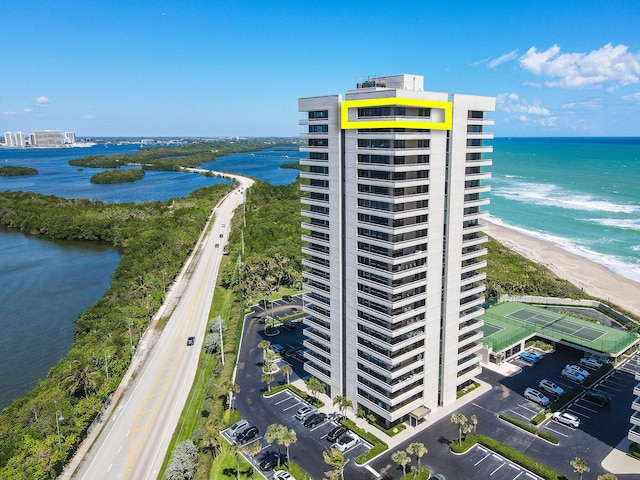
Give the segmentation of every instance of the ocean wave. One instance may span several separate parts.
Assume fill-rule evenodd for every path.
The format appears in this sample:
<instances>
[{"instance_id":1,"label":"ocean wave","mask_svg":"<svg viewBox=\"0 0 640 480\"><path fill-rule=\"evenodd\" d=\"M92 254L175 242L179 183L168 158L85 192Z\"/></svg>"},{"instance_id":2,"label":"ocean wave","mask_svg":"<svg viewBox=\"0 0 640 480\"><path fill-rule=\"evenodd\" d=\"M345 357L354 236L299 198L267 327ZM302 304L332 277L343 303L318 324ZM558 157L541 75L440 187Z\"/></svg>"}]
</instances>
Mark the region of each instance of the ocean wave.
<instances>
[{"instance_id":1,"label":"ocean wave","mask_svg":"<svg viewBox=\"0 0 640 480\"><path fill-rule=\"evenodd\" d=\"M640 230L640 219L624 219L604 218L602 219L584 219L584 221L589 222L608 227L630 230Z\"/></svg>"},{"instance_id":2,"label":"ocean wave","mask_svg":"<svg viewBox=\"0 0 640 480\"><path fill-rule=\"evenodd\" d=\"M552 184L543 184L531 182L521 182L516 180L507 185L494 185L492 194L506 199L528 204L532 204L584 211L618 213L635 213L640 211L640 205L618 203L600 199L588 194L569 191Z\"/></svg>"},{"instance_id":3,"label":"ocean wave","mask_svg":"<svg viewBox=\"0 0 640 480\"><path fill-rule=\"evenodd\" d=\"M558 236L543 232L531 230L510 224L496 217L490 215L488 221L496 225L516 231L524 235L538 239L567 252L577 255L600 265L621 277L640 282L640 264L637 258L628 258L605 254L597 252L583 246L577 244L575 239Z\"/></svg>"}]
</instances>

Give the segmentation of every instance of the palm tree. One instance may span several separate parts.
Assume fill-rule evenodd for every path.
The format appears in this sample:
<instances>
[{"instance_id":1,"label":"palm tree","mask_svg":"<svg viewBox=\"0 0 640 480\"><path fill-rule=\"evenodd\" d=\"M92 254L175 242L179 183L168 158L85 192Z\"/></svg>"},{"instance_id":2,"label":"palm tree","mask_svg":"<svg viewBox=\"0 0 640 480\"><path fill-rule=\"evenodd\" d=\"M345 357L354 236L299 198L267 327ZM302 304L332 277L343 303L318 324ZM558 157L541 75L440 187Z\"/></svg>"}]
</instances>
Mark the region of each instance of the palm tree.
<instances>
[{"instance_id":1,"label":"palm tree","mask_svg":"<svg viewBox=\"0 0 640 480\"><path fill-rule=\"evenodd\" d=\"M288 429L285 427L282 432L281 437L280 435L280 440L286 449L287 461L289 468L291 467L290 457L289 450L290 445L291 445L297 441L296 431L292 429Z\"/></svg>"},{"instance_id":2,"label":"palm tree","mask_svg":"<svg viewBox=\"0 0 640 480\"><path fill-rule=\"evenodd\" d=\"M585 460L579 457L574 458L570 463L573 468L575 473L579 473L579 479L582 480L582 477L583 473L588 472L590 471L590 467L588 467Z\"/></svg>"},{"instance_id":3,"label":"palm tree","mask_svg":"<svg viewBox=\"0 0 640 480\"><path fill-rule=\"evenodd\" d=\"M617 476L613 474L609 473L605 473L607 474L599 475L597 478L597 480L617 480Z\"/></svg>"},{"instance_id":4,"label":"palm tree","mask_svg":"<svg viewBox=\"0 0 640 480\"><path fill-rule=\"evenodd\" d=\"M428 450L423 443L414 442L410 444L406 449L409 454L414 454L417 456L418 466L418 471L422 470L421 469L421 457L428 453Z\"/></svg>"},{"instance_id":5,"label":"palm tree","mask_svg":"<svg viewBox=\"0 0 640 480\"><path fill-rule=\"evenodd\" d=\"M478 422L477 417L474 413L474 415L471 415L470 420L472 427L472 429L474 436L476 433L477 426Z\"/></svg>"},{"instance_id":6,"label":"palm tree","mask_svg":"<svg viewBox=\"0 0 640 480\"><path fill-rule=\"evenodd\" d=\"M286 426L279 424L271 424L266 429L264 437L267 442L271 443L275 442L278 447L278 455L277 466L280 467L280 463L281 453L280 446L282 443L282 439L284 432L287 428Z\"/></svg>"},{"instance_id":7,"label":"palm tree","mask_svg":"<svg viewBox=\"0 0 640 480\"><path fill-rule=\"evenodd\" d=\"M264 353L263 356L266 355L266 352L269 348L271 344L272 343L268 340L263 340L258 343L258 347L262 349L263 349Z\"/></svg>"},{"instance_id":8,"label":"palm tree","mask_svg":"<svg viewBox=\"0 0 640 480\"><path fill-rule=\"evenodd\" d=\"M353 404L351 400L349 400L346 396L338 395L333 399L332 405L335 406L337 405L339 409L342 416L345 416L347 408L353 408Z\"/></svg>"},{"instance_id":9,"label":"palm tree","mask_svg":"<svg viewBox=\"0 0 640 480\"><path fill-rule=\"evenodd\" d=\"M458 442L461 446L462 438L463 426L467 423L467 419L463 414L457 413L453 413L451 417L451 423L458 425L459 429L459 437Z\"/></svg>"},{"instance_id":10,"label":"palm tree","mask_svg":"<svg viewBox=\"0 0 640 480\"><path fill-rule=\"evenodd\" d=\"M287 384L290 383L290 376L293 372L293 370L290 364L286 363L280 368L280 369L282 373L286 375L287 383Z\"/></svg>"},{"instance_id":11,"label":"palm tree","mask_svg":"<svg viewBox=\"0 0 640 480\"><path fill-rule=\"evenodd\" d=\"M229 445L230 452L235 456L236 464L236 480L240 480L240 457L239 459L243 447L237 443L236 443Z\"/></svg>"},{"instance_id":12,"label":"palm tree","mask_svg":"<svg viewBox=\"0 0 640 480\"><path fill-rule=\"evenodd\" d=\"M328 451L323 451L324 462L333 468L333 470L324 473L332 479L335 479L339 476L344 480L344 470L350 459L346 459L343 454L336 449L332 448Z\"/></svg>"},{"instance_id":13,"label":"palm tree","mask_svg":"<svg viewBox=\"0 0 640 480\"><path fill-rule=\"evenodd\" d=\"M401 451L397 451L391 455L392 460L396 462L400 466L402 467L403 473L403 478L406 480L406 465L410 463L411 459L405 451L399 450Z\"/></svg>"},{"instance_id":14,"label":"palm tree","mask_svg":"<svg viewBox=\"0 0 640 480\"><path fill-rule=\"evenodd\" d=\"M306 383L307 388L312 397L316 397L316 395L321 393L325 393L325 387L323 383L318 379L312 376Z\"/></svg>"},{"instance_id":15,"label":"palm tree","mask_svg":"<svg viewBox=\"0 0 640 480\"><path fill-rule=\"evenodd\" d=\"M272 382L273 382L275 378L273 374L269 373L263 373L262 378L261 376L261 381L267 383L268 385L268 392L270 392L270 386Z\"/></svg>"}]
</instances>

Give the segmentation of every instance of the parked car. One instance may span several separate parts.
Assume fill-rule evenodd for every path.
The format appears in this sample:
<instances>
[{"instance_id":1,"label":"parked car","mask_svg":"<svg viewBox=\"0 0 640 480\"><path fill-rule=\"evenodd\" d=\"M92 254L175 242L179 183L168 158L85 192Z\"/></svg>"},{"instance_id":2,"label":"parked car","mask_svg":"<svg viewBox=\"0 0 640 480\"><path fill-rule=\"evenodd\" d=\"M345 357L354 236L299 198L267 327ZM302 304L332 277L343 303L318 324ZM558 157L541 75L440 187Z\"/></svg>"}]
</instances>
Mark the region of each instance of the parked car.
<instances>
[{"instance_id":1,"label":"parked car","mask_svg":"<svg viewBox=\"0 0 640 480\"><path fill-rule=\"evenodd\" d=\"M303 420L309 415L318 410L314 407L310 405L305 405L301 407L300 407L296 413L295 418L299 420Z\"/></svg>"},{"instance_id":2,"label":"parked car","mask_svg":"<svg viewBox=\"0 0 640 480\"><path fill-rule=\"evenodd\" d=\"M431 480L446 480L445 476L442 474L435 474L428 479Z\"/></svg>"},{"instance_id":3,"label":"parked car","mask_svg":"<svg viewBox=\"0 0 640 480\"><path fill-rule=\"evenodd\" d=\"M317 425L318 425L326 420L326 414L325 414L321 412L316 412L306 417L303 423L304 427L311 428Z\"/></svg>"},{"instance_id":4,"label":"parked car","mask_svg":"<svg viewBox=\"0 0 640 480\"><path fill-rule=\"evenodd\" d=\"M250 442L254 440L258 437L259 433L258 428L254 426L250 426L244 430L237 435L236 439L236 443L241 444L245 444Z\"/></svg>"},{"instance_id":5,"label":"parked car","mask_svg":"<svg viewBox=\"0 0 640 480\"><path fill-rule=\"evenodd\" d=\"M565 366L565 369L570 369L574 371L578 374L584 376L582 377L587 378L590 374L588 371L581 368L577 365L569 365L569 364Z\"/></svg>"},{"instance_id":6,"label":"parked car","mask_svg":"<svg viewBox=\"0 0 640 480\"><path fill-rule=\"evenodd\" d=\"M271 344L269 347L269 349L278 354L282 354L284 351L285 350L283 346L279 344L275 343L277 344Z\"/></svg>"},{"instance_id":7,"label":"parked car","mask_svg":"<svg viewBox=\"0 0 640 480\"><path fill-rule=\"evenodd\" d=\"M271 307L271 302L267 300L263 299L261 301L260 299L258 303L260 307L264 308Z\"/></svg>"},{"instance_id":8,"label":"parked car","mask_svg":"<svg viewBox=\"0 0 640 480\"><path fill-rule=\"evenodd\" d=\"M537 355L536 355L530 352L524 351L526 352L521 352L519 356L520 356L521 359L533 364L539 363L540 359Z\"/></svg>"},{"instance_id":9,"label":"parked car","mask_svg":"<svg viewBox=\"0 0 640 480\"><path fill-rule=\"evenodd\" d=\"M564 389L563 389L552 381L546 379L542 379L539 383L539 388L540 388L548 393L560 396L565 393Z\"/></svg>"},{"instance_id":10,"label":"parked car","mask_svg":"<svg viewBox=\"0 0 640 480\"><path fill-rule=\"evenodd\" d=\"M598 369L602 367L603 363L594 358L581 358L579 362L582 365L589 368Z\"/></svg>"},{"instance_id":11,"label":"parked car","mask_svg":"<svg viewBox=\"0 0 640 480\"><path fill-rule=\"evenodd\" d=\"M347 428L341 425L334 427L328 434L327 433L326 439L331 442L335 442L343 435L347 432Z\"/></svg>"},{"instance_id":12,"label":"parked car","mask_svg":"<svg viewBox=\"0 0 640 480\"><path fill-rule=\"evenodd\" d=\"M285 471L286 470L279 470L274 474L273 479L276 480L295 480L295 476L294 478L290 473Z\"/></svg>"},{"instance_id":13,"label":"parked car","mask_svg":"<svg viewBox=\"0 0 640 480\"><path fill-rule=\"evenodd\" d=\"M294 300L293 299L291 295L285 295L281 298L285 301L289 303L290 303Z\"/></svg>"},{"instance_id":14,"label":"parked car","mask_svg":"<svg viewBox=\"0 0 640 480\"><path fill-rule=\"evenodd\" d=\"M297 350L294 354L295 357L303 361L305 360L306 352L309 350L307 349L299 349L301 350Z\"/></svg>"},{"instance_id":15,"label":"parked car","mask_svg":"<svg viewBox=\"0 0 640 480\"><path fill-rule=\"evenodd\" d=\"M353 434L348 434L340 438L337 442L332 445L332 448L334 448L340 452L343 453L350 449L359 443L359 438Z\"/></svg>"},{"instance_id":16,"label":"parked car","mask_svg":"<svg viewBox=\"0 0 640 480\"><path fill-rule=\"evenodd\" d=\"M524 396L527 399L546 407L550 402L549 398L537 390L529 387L525 389Z\"/></svg>"},{"instance_id":17,"label":"parked car","mask_svg":"<svg viewBox=\"0 0 640 480\"><path fill-rule=\"evenodd\" d=\"M286 322L282 324L281 327L289 331L295 331L295 323L291 322Z\"/></svg>"},{"instance_id":18,"label":"parked car","mask_svg":"<svg viewBox=\"0 0 640 480\"><path fill-rule=\"evenodd\" d=\"M577 428L580 426L580 419L576 416L572 414L565 412L556 412L551 416L555 421L572 427Z\"/></svg>"},{"instance_id":19,"label":"parked car","mask_svg":"<svg viewBox=\"0 0 640 480\"><path fill-rule=\"evenodd\" d=\"M270 455L259 464L260 469L263 471L270 471L274 469L278 464L278 452L274 452ZM280 456L280 466L286 461L286 455L282 453Z\"/></svg>"},{"instance_id":20,"label":"parked car","mask_svg":"<svg viewBox=\"0 0 640 480\"><path fill-rule=\"evenodd\" d=\"M573 381L580 383L584 382L584 377L575 371L571 369L566 369L566 368L562 370L561 375L566 378Z\"/></svg>"},{"instance_id":21,"label":"parked car","mask_svg":"<svg viewBox=\"0 0 640 480\"><path fill-rule=\"evenodd\" d=\"M187 340L187 346L191 346L194 345L195 341L195 337L193 336L189 336Z\"/></svg>"},{"instance_id":22,"label":"parked car","mask_svg":"<svg viewBox=\"0 0 640 480\"><path fill-rule=\"evenodd\" d=\"M227 431L227 433L231 438L235 438L241 431L250 426L247 420L242 419L233 424Z\"/></svg>"},{"instance_id":23,"label":"parked car","mask_svg":"<svg viewBox=\"0 0 640 480\"><path fill-rule=\"evenodd\" d=\"M595 390L590 390L585 392L584 398L589 401L595 403L601 406L605 406L609 404L612 398L611 396L605 393Z\"/></svg>"}]
</instances>

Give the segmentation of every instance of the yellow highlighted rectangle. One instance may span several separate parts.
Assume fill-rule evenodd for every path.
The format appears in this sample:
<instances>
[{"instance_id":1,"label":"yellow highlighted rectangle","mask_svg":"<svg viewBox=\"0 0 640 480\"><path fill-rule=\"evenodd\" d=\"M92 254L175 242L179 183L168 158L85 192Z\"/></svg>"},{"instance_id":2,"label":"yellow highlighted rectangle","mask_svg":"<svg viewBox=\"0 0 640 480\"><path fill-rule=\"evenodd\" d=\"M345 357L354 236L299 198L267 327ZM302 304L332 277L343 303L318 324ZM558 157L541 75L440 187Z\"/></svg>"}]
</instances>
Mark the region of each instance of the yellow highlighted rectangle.
<instances>
[{"instance_id":1,"label":"yellow highlighted rectangle","mask_svg":"<svg viewBox=\"0 0 640 480\"><path fill-rule=\"evenodd\" d=\"M410 129L450 130L452 126L452 103L446 101L426 100L407 98L385 98L354 100L346 100L341 103L341 129L403 128ZM444 120L441 122L437 122L421 120L411 120L400 117L391 119L377 120L361 120L349 121L349 110L355 108L378 107L380 106L418 107L421 108L442 109L444 113Z\"/></svg>"}]
</instances>

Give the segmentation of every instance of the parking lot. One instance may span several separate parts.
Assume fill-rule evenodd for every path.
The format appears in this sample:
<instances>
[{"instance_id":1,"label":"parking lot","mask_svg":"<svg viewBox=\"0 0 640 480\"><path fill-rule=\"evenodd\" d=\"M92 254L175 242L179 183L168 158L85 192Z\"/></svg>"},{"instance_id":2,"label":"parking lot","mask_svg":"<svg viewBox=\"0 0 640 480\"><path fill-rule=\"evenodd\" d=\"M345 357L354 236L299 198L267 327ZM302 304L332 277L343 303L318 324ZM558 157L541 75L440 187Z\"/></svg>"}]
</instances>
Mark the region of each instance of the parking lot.
<instances>
[{"instance_id":1,"label":"parking lot","mask_svg":"<svg viewBox=\"0 0 640 480\"><path fill-rule=\"evenodd\" d=\"M465 462L472 463L475 476L473 478L498 480L533 479L537 480L541 478L528 471L524 470L519 466L507 460L501 456L479 445L477 445L465 454Z\"/></svg>"}]
</instances>

